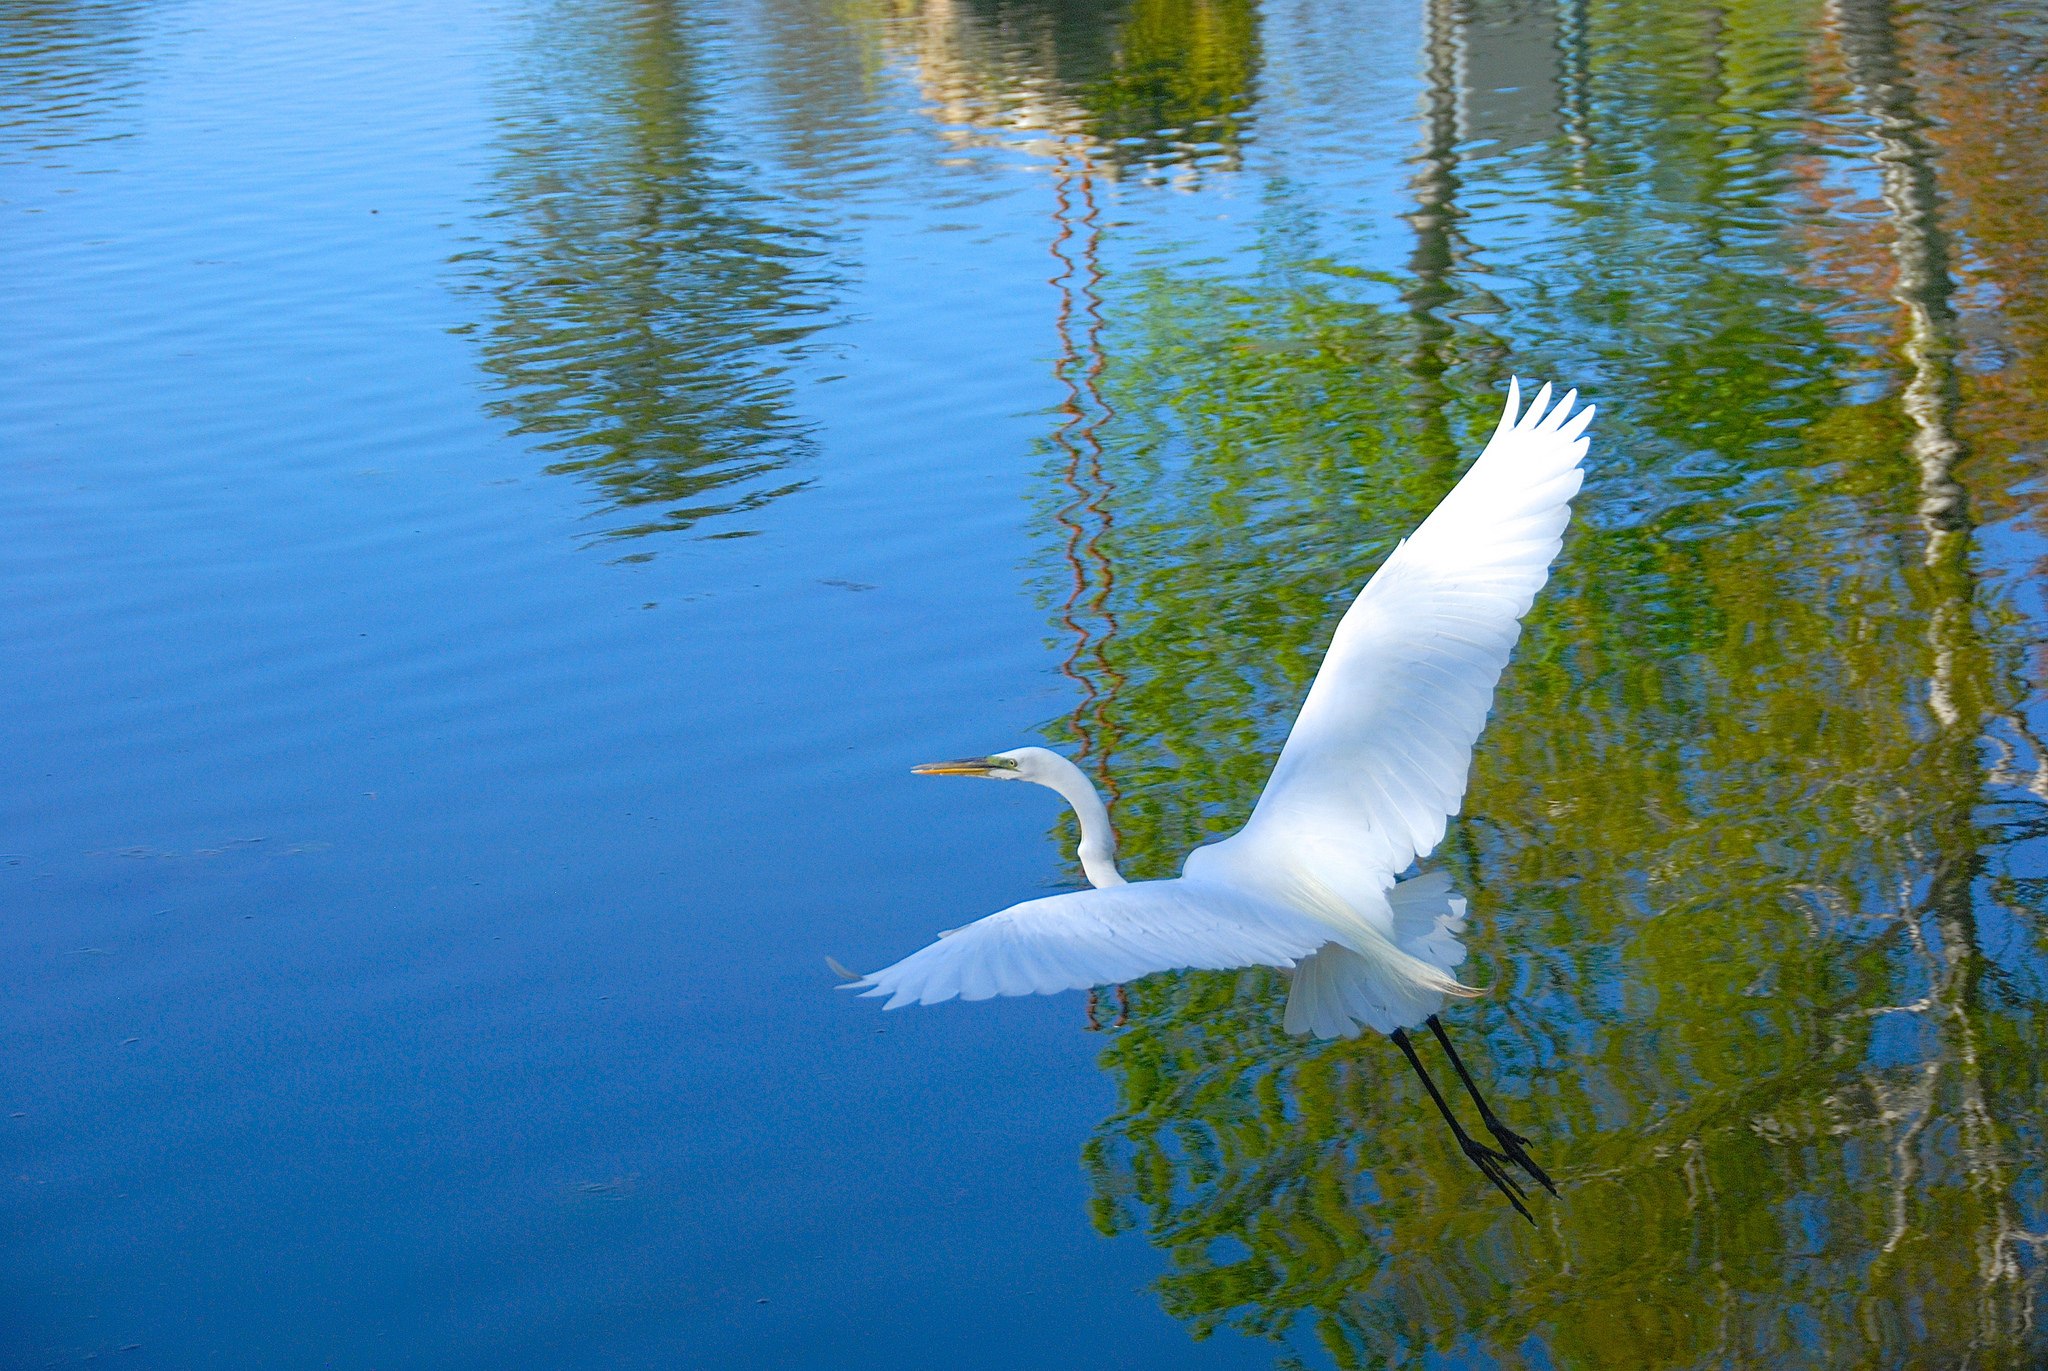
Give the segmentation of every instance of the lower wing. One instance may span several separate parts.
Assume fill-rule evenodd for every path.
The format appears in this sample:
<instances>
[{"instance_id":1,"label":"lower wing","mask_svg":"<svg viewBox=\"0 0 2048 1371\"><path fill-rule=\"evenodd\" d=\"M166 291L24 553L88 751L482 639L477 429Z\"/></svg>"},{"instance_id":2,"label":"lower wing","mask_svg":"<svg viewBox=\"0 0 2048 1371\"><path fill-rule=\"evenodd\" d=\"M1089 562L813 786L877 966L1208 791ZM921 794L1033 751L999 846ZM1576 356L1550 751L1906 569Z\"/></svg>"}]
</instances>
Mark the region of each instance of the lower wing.
<instances>
[{"instance_id":1,"label":"lower wing","mask_svg":"<svg viewBox=\"0 0 2048 1371\"><path fill-rule=\"evenodd\" d=\"M901 961L842 987L890 997L885 1007L1062 991L1128 981L1153 972L1177 969L1225 969L1253 965L1291 966L1331 939L1331 930L1309 917L1223 885L1175 879L1080 891L1025 902L958 929Z\"/></svg>"}]
</instances>

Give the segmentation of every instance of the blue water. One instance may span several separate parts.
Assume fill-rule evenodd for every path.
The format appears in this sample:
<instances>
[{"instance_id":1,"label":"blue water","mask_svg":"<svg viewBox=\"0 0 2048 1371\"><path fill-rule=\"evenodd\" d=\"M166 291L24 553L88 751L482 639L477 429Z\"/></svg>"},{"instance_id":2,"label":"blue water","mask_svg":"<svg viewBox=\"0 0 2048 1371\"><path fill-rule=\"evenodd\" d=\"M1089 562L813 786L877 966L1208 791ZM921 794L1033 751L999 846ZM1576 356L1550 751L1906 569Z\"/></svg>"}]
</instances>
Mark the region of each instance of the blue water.
<instances>
[{"instance_id":1,"label":"blue water","mask_svg":"<svg viewBox=\"0 0 2048 1371\"><path fill-rule=\"evenodd\" d=\"M941 206L898 200L894 227L855 228L833 251L863 259L829 350L805 363L806 489L732 539L673 538L646 562L601 541L592 496L498 418L470 336L482 303L454 256L490 240L501 116L536 26L597 19L478 5L318 9L263 3L89 8L52 22L47 115L6 144L5 479L5 901L6 1363L52 1365L129 1348L133 1366L880 1365L927 1359L1042 1366L1107 1348L1152 1365L1189 1358L1185 1335L1140 1291L1158 1258L1089 1233L1076 1148L1111 1099L1071 1001L883 1019L831 993L824 953L864 963L1062 876L1042 803L915 783L909 763L1017 742L1059 704L1041 617L1016 580L1032 536L1029 447L1055 394L1038 337L1052 309L1039 247L1015 231L946 229ZM1002 184L953 189L959 199L1022 194Z\"/></svg>"},{"instance_id":2,"label":"blue water","mask_svg":"<svg viewBox=\"0 0 2048 1371\"><path fill-rule=\"evenodd\" d=\"M1311 278L1317 300L1489 333L1456 357L1389 375L1464 393L1442 433L1470 433L1509 365L1557 367L1618 394L1614 467L1593 477L1587 546L1660 613L1691 584L1624 540L1725 538L1797 509L1853 550L1917 536L1910 475L1847 513L1837 455L1778 457L1773 434L1886 391L1896 299L1842 265L1838 300L1773 256L1780 228L1874 212L1796 207L1743 129L1719 152L1714 251L1624 136L1574 188L1533 191L1542 149L1570 149L1602 107L1521 12L1462 18L1461 232L1490 244L1433 261L1428 6L1194 5L1257 22L1256 81L1199 106L1207 130L1087 113L1096 68L1140 40L1122 9L723 3L0 3L0 1114L0 1364L182 1367L1272 1366L1275 1344L1162 1301L1168 1239L1108 1238L1084 1146L1132 1103L1076 995L889 1014L835 991L826 956L869 969L982 912L1077 882L1048 794L914 780L910 764L1048 739L1111 758L1129 637L1171 628L1178 527L1259 530L1260 480L1194 479L1183 448L1140 441L1116 351L1179 336L1104 303L1128 279L1163 311L1197 278L1247 292L1226 310L1296 345L1256 302ZM1722 302L1771 288L1851 339L1796 422L1747 396L1691 448L1630 377L1639 334L1669 345L1655 381L1686 379L1700 259L1736 263ZM1644 1041L1687 994L1604 977L1637 934L1531 921L1510 951L1536 959L1552 935L1593 970L1518 983L1534 1006L1576 995L1572 1033L1500 1060L1517 1079L1565 1075L1575 1043ZM1976 561L2014 682L2038 650L2037 436L1991 448ZM1327 558L1290 523L1265 540L1301 652L1316 650L1329 597L1399 535L1401 508ZM1593 1365L1550 1331L1501 1346L1483 1311L1400 1301L1439 1365ZM1725 847L1763 851L1738 779L1715 804L1735 816L1697 850L1611 844L1628 870L1712 888ZM2032 896L1980 918L2012 1031L2036 1032ZM1620 1088L1581 1111L1575 1165L1596 1197L1616 1138L1666 1106ZM1880 1006L1905 993L1863 982L1873 1070L1955 1054ZM1854 640L1860 611L1828 598L1856 559L1821 551L1783 576ZM2038 1207L2037 1118L2000 1115L2020 1227ZM1588 206L1634 195L1644 236L1603 258ZM1350 1171L1366 1198L1421 1193L1368 1139ZM1907 671L1888 714L1872 734L1923 736L1927 679ZM1287 421L1298 396L1253 376L1215 407ZM1821 344L1769 329L1723 349L1764 369ZM1427 1250L1438 1218L1429 1210L1341 1240ZM1719 681L1711 644L1662 649L1669 679ZM1826 1219L1773 1192L1753 1201L1820 1247ZM1698 1100L1714 1074L1675 1046L1664 1090ZM1232 820L1197 759L1183 759L1203 825ZM1231 1226L1196 1227L1224 1267L1257 1245ZM1149 755L1130 812L1182 789ZM1550 246L1611 272L1577 298ZM1269 748L1293 687L1254 685ZM1518 1271L1520 1231L1487 1229L1479 1250ZM1748 117L1686 86L1679 117ZM1689 744L1692 722L1643 705L1661 736ZM1820 1365L1856 1354L1795 1330ZM1985 804L2026 799L2011 767ZM1771 839L1804 850L1798 809ZM1648 78L1617 60L1609 95ZM1839 179L1874 195L1873 161ZM2001 718L2038 712L2024 684Z\"/></svg>"}]
</instances>

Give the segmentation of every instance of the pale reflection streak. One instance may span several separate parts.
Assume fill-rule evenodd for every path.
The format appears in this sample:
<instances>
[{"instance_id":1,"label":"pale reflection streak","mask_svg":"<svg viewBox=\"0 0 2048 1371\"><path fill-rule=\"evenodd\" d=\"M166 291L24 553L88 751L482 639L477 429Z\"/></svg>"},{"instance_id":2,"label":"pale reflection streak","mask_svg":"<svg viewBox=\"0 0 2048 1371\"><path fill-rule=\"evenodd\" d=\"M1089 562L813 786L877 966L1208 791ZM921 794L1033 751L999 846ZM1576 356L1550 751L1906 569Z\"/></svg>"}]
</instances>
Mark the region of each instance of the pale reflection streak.
<instances>
[{"instance_id":1,"label":"pale reflection streak","mask_svg":"<svg viewBox=\"0 0 2048 1371\"><path fill-rule=\"evenodd\" d=\"M1423 145L1411 184L1416 206L1406 216L1415 236L1409 262L1410 284L1402 293L1416 332L1410 367L1422 390L1420 410L1432 455L1454 462L1458 446L1449 424L1450 397L1442 377L1449 368L1453 329L1442 313L1458 296L1452 280L1465 261L1466 249L1458 234L1459 147L1465 140L1463 98L1464 48L1460 0L1425 0L1425 91L1423 105Z\"/></svg>"},{"instance_id":2,"label":"pale reflection streak","mask_svg":"<svg viewBox=\"0 0 2048 1371\"><path fill-rule=\"evenodd\" d=\"M1590 98L1591 76L1588 54L1588 0L1559 0L1556 47L1560 114L1563 133L1572 151L1571 166L1581 181L1586 176L1592 147Z\"/></svg>"},{"instance_id":3,"label":"pale reflection streak","mask_svg":"<svg viewBox=\"0 0 2048 1371\"><path fill-rule=\"evenodd\" d=\"M896 34L909 36L906 58L926 107L924 112L947 142L960 149L1019 151L1059 166L1087 127L1086 109L1059 89L1053 74L1052 36L1040 26L1024 25L1022 31L982 19L957 0L924 0Z\"/></svg>"},{"instance_id":4,"label":"pale reflection streak","mask_svg":"<svg viewBox=\"0 0 2048 1371\"><path fill-rule=\"evenodd\" d=\"M1980 1293L1972 1352L2021 1337L2030 1327L2043 1272L2024 1271L2016 1250L2048 1244L2048 1234L2028 1233L2021 1224L2011 1186L2013 1168L1988 1100L1977 1020L1982 967L1973 887L1978 861L1972 835L1977 749L1989 694L1978 677L1990 664L1978 628L1969 503L1957 469L1967 450L1956 431L1958 338L1949 245L1940 221L1936 162L1900 48L1898 18L1890 0L1830 0L1827 14L1860 102L1873 119L1883 198L1890 222L1896 275L1892 295L1906 321L1900 352L1909 373L1898 403L1912 427L1909 448L1916 467L1931 602L1926 633L1932 664L1926 699L1941 728L1926 760L1953 775L1937 788L1963 808L1940 823L1925 909L1903 908L1899 925L1926 970L1929 993L1898 1011L1934 1016L1954 1034L1949 1051L1931 1054L1918 1073L1911 1120L1893 1147L1892 1224L1881 1251L1888 1260L1915 1231L1911 1209L1919 1145L1937 1113L1942 1076L1954 1072L1960 1097L1959 1152L1987 1222L1970 1236ZM1936 951L1922 932L1922 917L1931 917L1940 941ZM1872 1072L1869 1086L1879 1100L1884 1087Z\"/></svg>"}]
</instances>

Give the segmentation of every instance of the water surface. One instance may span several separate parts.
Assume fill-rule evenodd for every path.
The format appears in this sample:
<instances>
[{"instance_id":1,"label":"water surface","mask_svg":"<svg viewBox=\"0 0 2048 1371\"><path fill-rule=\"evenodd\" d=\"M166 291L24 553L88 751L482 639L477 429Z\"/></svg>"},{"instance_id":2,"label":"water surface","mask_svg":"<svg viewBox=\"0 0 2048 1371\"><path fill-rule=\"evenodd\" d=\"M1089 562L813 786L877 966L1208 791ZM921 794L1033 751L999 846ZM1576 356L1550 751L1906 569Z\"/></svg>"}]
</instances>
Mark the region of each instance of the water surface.
<instances>
[{"instance_id":1,"label":"water surface","mask_svg":"<svg viewBox=\"0 0 2048 1371\"><path fill-rule=\"evenodd\" d=\"M1519 0L489 2L312 8L259 0L0 0L0 520L0 1105L0 1362L24 1366L1009 1366L1672 1367L2040 1364L2047 986L2041 490L2048 453L2048 13L2033 3L1522 4ZM1603 409L1579 516L1497 701L1464 812L1436 857L1474 903L1473 978L1495 991L1454 1017L1503 1106L1564 1184L1527 1228L1451 1150L1389 1044L1288 1040L1274 974L1156 976L1089 1021L1077 995L890 1014L834 994L823 956L872 967L971 917L1081 879L1050 795L912 780L910 762L1042 741L1075 753L1114 795L1128 871L1156 876L1245 816L1349 594L1454 481L1514 372L1576 382Z\"/></svg>"}]
</instances>

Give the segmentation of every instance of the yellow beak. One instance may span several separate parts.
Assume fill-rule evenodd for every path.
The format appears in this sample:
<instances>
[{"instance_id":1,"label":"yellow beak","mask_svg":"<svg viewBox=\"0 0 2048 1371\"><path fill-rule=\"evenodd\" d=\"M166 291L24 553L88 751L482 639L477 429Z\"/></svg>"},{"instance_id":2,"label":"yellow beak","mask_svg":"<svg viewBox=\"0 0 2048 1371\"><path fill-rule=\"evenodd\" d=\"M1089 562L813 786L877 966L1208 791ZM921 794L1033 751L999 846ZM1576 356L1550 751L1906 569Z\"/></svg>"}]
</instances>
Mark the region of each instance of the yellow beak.
<instances>
[{"instance_id":1,"label":"yellow beak","mask_svg":"<svg viewBox=\"0 0 2048 1371\"><path fill-rule=\"evenodd\" d=\"M995 769L987 757L962 759L922 764L912 768L912 774L926 776L963 776L986 777Z\"/></svg>"}]
</instances>

